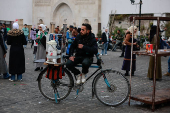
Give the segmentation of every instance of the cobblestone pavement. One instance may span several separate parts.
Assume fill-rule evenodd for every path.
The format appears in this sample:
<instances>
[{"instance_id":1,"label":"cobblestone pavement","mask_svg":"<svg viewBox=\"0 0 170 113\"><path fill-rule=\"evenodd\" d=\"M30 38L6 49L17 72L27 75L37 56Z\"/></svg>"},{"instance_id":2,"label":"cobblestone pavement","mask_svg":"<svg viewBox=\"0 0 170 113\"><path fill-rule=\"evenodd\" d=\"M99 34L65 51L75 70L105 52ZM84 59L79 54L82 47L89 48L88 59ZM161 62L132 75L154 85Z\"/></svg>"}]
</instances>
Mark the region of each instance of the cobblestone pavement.
<instances>
[{"instance_id":1,"label":"cobblestone pavement","mask_svg":"<svg viewBox=\"0 0 170 113\"><path fill-rule=\"evenodd\" d=\"M86 112L91 113L132 113L151 113L151 105L146 105L136 101L131 101L131 106L128 105L128 101L121 105L117 107L112 107L106 106L100 103L96 98L92 99L91 89L91 85L92 79L85 85L84 91L80 93L78 98L75 101L76 92L72 91L68 97L64 100L57 104L53 101L48 100L42 96L38 88L38 85L36 80L38 76L39 72L34 72L35 66L33 60L33 55L32 53L33 49L31 49L29 44L25 50L26 62L26 71L23 75L23 82L11 82L8 80L0 79L0 113L75 113L73 112L82 113ZM152 81L148 80L146 76L147 76L147 72L149 60L149 56L137 56L137 70L134 77L132 77L132 95L139 94L140 92L151 91L153 86ZM108 51L108 56L101 56L104 61L104 68L112 68L121 72L124 73L121 68L123 62L123 58L120 58L120 50L116 51L118 52L114 52ZM157 81L157 89L165 88L170 87L170 77L163 76L162 81ZM156 107L155 113L170 113L170 104L163 104L165 105L160 105ZM169 57L162 57L162 73L164 74L167 70L168 66L167 62ZM8 63L9 56L9 50L6 59ZM94 69L90 69L90 73L92 73Z\"/></svg>"}]
</instances>

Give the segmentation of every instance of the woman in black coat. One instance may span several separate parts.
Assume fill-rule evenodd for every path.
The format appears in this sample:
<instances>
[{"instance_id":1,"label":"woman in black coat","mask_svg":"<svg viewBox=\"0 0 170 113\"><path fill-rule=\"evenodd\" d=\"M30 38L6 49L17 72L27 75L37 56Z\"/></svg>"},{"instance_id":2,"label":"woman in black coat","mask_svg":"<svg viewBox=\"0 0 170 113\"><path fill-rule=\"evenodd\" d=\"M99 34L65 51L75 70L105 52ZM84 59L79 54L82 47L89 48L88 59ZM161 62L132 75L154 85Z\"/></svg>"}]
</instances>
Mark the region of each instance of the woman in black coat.
<instances>
[{"instance_id":1,"label":"woman in black coat","mask_svg":"<svg viewBox=\"0 0 170 113\"><path fill-rule=\"evenodd\" d=\"M17 80L21 81L22 79L22 75L25 71L25 57L23 45L26 45L27 44L24 34L22 30L19 30L19 26L18 23L14 23L13 26L13 30L11 30L8 32L8 36L7 43L9 45L11 45L10 51L9 62L9 72L11 75L11 79L9 80L14 81L15 79L15 74L17 74Z\"/></svg>"}]
</instances>

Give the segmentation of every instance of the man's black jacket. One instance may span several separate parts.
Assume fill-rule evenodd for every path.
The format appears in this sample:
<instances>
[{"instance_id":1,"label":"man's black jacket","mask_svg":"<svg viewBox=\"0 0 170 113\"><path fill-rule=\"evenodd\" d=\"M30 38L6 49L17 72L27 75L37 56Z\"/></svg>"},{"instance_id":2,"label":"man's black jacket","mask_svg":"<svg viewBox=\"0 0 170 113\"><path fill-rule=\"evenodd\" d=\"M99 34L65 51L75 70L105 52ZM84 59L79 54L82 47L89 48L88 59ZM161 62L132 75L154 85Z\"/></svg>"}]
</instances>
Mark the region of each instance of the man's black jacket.
<instances>
[{"instance_id":1,"label":"man's black jacket","mask_svg":"<svg viewBox=\"0 0 170 113\"><path fill-rule=\"evenodd\" d=\"M110 38L108 41L107 38L106 34L107 33L103 32L101 38L102 36L102 42L107 43L105 42L110 42ZM108 35L109 37L109 32Z\"/></svg>"},{"instance_id":2,"label":"man's black jacket","mask_svg":"<svg viewBox=\"0 0 170 113\"><path fill-rule=\"evenodd\" d=\"M98 49L96 40L92 34L90 33L87 37L83 37L79 34L75 39L73 43L71 45L69 52L69 56L73 56L74 51L76 50L76 54L75 56L91 57L95 56L93 55L98 53ZM83 48L81 49L78 48L78 44L83 44Z\"/></svg>"}]
</instances>

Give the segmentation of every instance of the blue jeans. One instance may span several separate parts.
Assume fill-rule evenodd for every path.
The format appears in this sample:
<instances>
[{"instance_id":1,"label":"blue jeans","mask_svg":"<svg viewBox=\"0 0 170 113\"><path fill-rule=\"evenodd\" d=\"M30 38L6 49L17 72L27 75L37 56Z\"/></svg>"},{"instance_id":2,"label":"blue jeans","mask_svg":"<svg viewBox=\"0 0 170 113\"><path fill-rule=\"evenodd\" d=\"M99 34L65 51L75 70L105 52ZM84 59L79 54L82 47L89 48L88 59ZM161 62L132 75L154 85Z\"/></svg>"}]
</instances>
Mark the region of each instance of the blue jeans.
<instances>
[{"instance_id":1,"label":"blue jeans","mask_svg":"<svg viewBox=\"0 0 170 113\"><path fill-rule=\"evenodd\" d=\"M169 56L168 63L168 73L170 73L170 58Z\"/></svg>"},{"instance_id":2,"label":"blue jeans","mask_svg":"<svg viewBox=\"0 0 170 113\"><path fill-rule=\"evenodd\" d=\"M17 80L21 80L22 78L22 74L17 74ZM15 80L15 75L11 75L11 80Z\"/></svg>"},{"instance_id":3,"label":"blue jeans","mask_svg":"<svg viewBox=\"0 0 170 113\"><path fill-rule=\"evenodd\" d=\"M104 49L102 49L102 53L101 53L103 56L105 50L105 54L107 54L108 42L107 42L105 43L104 44Z\"/></svg>"},{"instance_id":4,"label":"blue jeans","mask_svg":"<svg viewBox=\"0 0 170 113\"><path fill-rule=\"evenodd\" d=\"M6 44L4 40L4 44L6 51L8 49Z\"/></svg>"},{"instance_id":5,"label":"blue jeans","mask_svg":"<svg viewBox=\"0 0 170 113\"><path fill-rule=\"evenodd\" d=\"M4 75L3 73L3 77L4 79L8 79L10 77L9 73L5 73Z\"/></svg>"},{"instance_id":6,"label":"blue jeans","mask_svg":"<svg viewBox=\"0 0 170 113\"><path fill-rule=\"evenodd\" d=\"M25 35L26 42L28 43L28 36ZM27 47L27 45L24 45L24 47Z\"/></svg>"}]
</instances>

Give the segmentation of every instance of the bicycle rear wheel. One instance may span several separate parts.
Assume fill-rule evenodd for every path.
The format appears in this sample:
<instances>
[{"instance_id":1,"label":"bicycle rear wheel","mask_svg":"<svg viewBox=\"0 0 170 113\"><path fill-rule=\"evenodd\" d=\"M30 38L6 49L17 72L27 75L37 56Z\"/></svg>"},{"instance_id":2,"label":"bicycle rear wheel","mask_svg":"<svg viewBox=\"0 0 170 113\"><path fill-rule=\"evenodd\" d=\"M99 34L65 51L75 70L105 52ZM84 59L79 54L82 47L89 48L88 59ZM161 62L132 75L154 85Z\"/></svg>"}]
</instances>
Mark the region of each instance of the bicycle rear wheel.
<instances>
[{"instance_id":1,"label":"bicycle rear wheel","mask_svg":"<svg viewBox=\"0 0 170 113\"><path fill-rule=\"evenodd\" d=\"M112 70L107 70L100 73L98 74L95 80L94 85L94 91L97 98L100 102L106 105L115 107L123 103L128 99L130 86L129 83L128 79L123 76L120 72Z\"/></svg>"},{"instance_id":2,"label":"bicycle rear wheel","mask_svg":"<svg viewBox=\"0 0 170 113\"><path fill-rule=\"evenodd\" d=\"M47 68L45 68L40 74L41 78L40 76L40 79L38 79L38 86L41 93L44 97L50 100L54 100L53 101L55 100L54 92L54 88L57 88L59 96L61 97L59 98L56 99L58 100L62 100L66 98L70 93L74 83L71 73L66 69L64 67L64 70L65 76L62 76L62 79L60 79L54 82L54 81L47 78L46 79L47 72Z\"/></svg>"}]
</instances>

